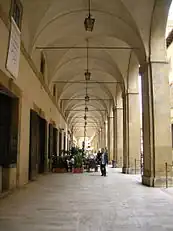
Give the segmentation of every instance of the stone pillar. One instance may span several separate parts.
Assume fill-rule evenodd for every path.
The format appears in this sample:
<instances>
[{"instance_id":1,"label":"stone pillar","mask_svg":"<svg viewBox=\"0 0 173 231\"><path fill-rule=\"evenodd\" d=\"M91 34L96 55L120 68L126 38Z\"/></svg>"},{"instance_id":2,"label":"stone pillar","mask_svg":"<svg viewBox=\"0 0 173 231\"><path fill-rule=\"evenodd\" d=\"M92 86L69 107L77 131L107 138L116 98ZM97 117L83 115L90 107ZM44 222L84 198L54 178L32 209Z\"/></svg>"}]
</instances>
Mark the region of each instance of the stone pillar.
<instances>
[{"instance_id":1,"label":"stone pillar","mask_svg":"<svg viewBox=\"0 0 173 231\"><path fill-rule=\"evenodd\" d=\"M115 107L113 109L113 160L117 161L115 162L118 163L117 156L117 111Z\"/></svg>"},{"instance_id":2,"label":"stone pillar","mask_svg":"<svg viewBox=\"0 0 173 231\"><path fill-rule=\"evenodd\" d=\"M101 146L104 147L105 147L105 141L104 138L105 140L104 128L101 128Z\"/></svg>"},{"instance_id":3,"label":"stone pillar","mask_svg":"<svg viewBox=\"0 0 173 231\"><path fill-rule=\"evenodd\" d=\"M110 120L108 116L107 129L107 146L108 152L108 156L109 162L111 157L110 154Z\"/></svg>"},{"instance_id":4,"label":"stone pillar","mask_svg":"<svg viewBox=\"0 0 173 231\"><path fill-rule=\"evenodd\" d=\"M108 121L106 119L105 124L105 147L108 147Z\"/></svg>"},{"instance_id":5,"label":"stone pillar","mask_svg":"<svg viewBox=\"0 0 173 231\"><path fill-rule=\"evenodd\" d=\"M102 148L101 139L101 130L99 128L98 135L98 144L99 148Z\"/></svg>"},{"instance_id":6,"label":"stone pillar","mask_svg":"<svg viewBox=\"0 0 173 231\"><path fill-rule=\"evenodd\" d=\"M127 77L126 91L123 94L123 131L124 141L123 148L124 146L123 155L123 173L132 174L136 173L140 173L140 108L139 87L139 67L138 61L135 54L132 52L130 53L128 70Z\"/></svg>"},{"instance_id":7,"label":"stone pillar","mask_svg":"<svg viewBox=\"0 0 173 231\"><path fill-rule=\"evenodd\" d=\"M29 155L30 129L30 122L29 124L30 116L30 106L28 103L27 99L26 99L23 97L22 96L20 107L20 140L18 157L17 172L17 186L19 187L28 183L29 174L28 176L29 170L28 172L29 166Z\"/></svg>"},{"instance_id":8,"label":"stone pillar","mask_svg":"<svg viewBox=\"0 0 173 231\"><path fill-rule=\"evenodd\" d=\"M109 160L111 161L113 160L114 144L114 125L113 120L114 122L114 118L115 117L112 116L108 117L108 148Z\"/></svg>"},{"instance_id":9,"label":"stone pillar","mask_svg":"<svg viewBox=\"0 0 173 231\"><path fill-rule=\"evenodd\" d=\"M165 61L153 62L150 62L141 68L142 76L142 96L143 118L143 140L144 162L144 166L142 179L142 183L147 186L158 187L165 186L165 163L167 162L168 166L172 164L172 152L171 139L170 116L170 100L168 80L168 65ZM168 172L168 182L172 175ZM171 167L168 167L168 170L171 171Z\"/></svg>"},{"instance_id":10,"label":"stone pillar","mask_svg":"<svg viewBox=\"0 0 173 231\"><path fill-rule=\"evenodd\" d=\"M114 158L114 133L115 135L114 128L114 117L112 116L113 117L109 117L110 125L110 160L113 160Z\"/></svg>"},{"instance_id":11,"label":"stone pillar","mask_svg":"<svg viewBox=\"0 0 173 231\"><path fill-rule=\"evenodd\" d=\"M123 166L123 173L129 174L140 173L140 111L139 98L139 94L134 92L130 92L125 95L123 101L124 114L123 118L124 122L123 121L124 128L123 126L124 134L124 145Z\"/></svg>"},{"instance_id":12,"label":"stone pillar","mask_svg":"<svg viewBox=\"0 0 173 231\"><path fill-rule=\"evenodd\" d=\"M119 167L123 167L123 109L122 105L117 105L116 111L116 115L117 131L117 152L116 156L117 166Z\"/></svg>"}]
</instances>

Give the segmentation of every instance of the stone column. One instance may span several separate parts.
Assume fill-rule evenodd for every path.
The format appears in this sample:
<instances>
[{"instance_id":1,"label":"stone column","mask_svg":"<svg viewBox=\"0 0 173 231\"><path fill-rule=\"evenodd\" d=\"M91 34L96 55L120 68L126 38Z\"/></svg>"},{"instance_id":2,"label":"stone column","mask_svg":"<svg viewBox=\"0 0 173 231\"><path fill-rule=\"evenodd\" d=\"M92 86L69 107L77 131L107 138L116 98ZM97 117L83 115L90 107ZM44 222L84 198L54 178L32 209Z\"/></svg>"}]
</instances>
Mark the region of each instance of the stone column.
<instances>
[{"instance_id":1,"label":"stone column","mask_svg":"<svg viewBox=\"0 0 173 231\"><path fill-rule=\"evenodd\" d=\"M108 147L108 121L106 119L105 124L105 147Z\"/></svg>"},{"instance_id":2,"label":"stone column","mask_svg":"<svg viewBox=\"0 0 173 231\"><path fill-rule=\"evenodd\" d=\"M113 159L113 155L114 149L113 151L114 147L114 126L113 121L114 119L113 114L112 112L110 117L108 117L108 149L109 159L110 161Z\"/></svg>"},{"instance_id":3,"label":"stone column","mask_svg":"<svg viewBox=\"0 0 173 231\"><path fill-rule=\"evenodd\" d=\"M118 167L123 167L123 109L122 105L117 105L116 111L116 115L117 131L117 153L116 157L117 159L117 163Z\"/></svg>"},{"instance_id":4,"label":"stone column","mask_svg":"<svg viewBox=\"0 0 173 231\"><path fill-rule=\"evenodd\" d=\"M170 117L170 100L168 78L168 65L165 61L153 62L150 62L141 68L142 76L142 91L143 123L143 140L144 162L144 169L143 173L142 182L145 185L155 187L165 186L165 163L167 162L168 166L172 164L172 151L171 140ZM171 174L168 172L168 173L169 181ZM170 171L171 171L171 167L168 167L168 171Z\"/></svg>"},{"instance_id":5,"label":"stone column","mask_svg":"<svg viewBox=\"0 0 173 231\"><path fill-rule=\"evenodd\" d=\"M124 141L123 148L124 146L123 155L123 173L133 174L134 173L139 173L140 171L140 108L139 87L139 66L138 61L134 52L131 52L130 54L127 74L126 87L125 91L123 93L123 136L124 136L123 141Z\"/></svg>"},{"instance_id":6,"label":"stone column","mask_svg":"<svg viewBox=\"0 0 173 231\"><path fill-rule=\"evenodd\" d=\"M139 97L139 93L137 92L128 92L124 95L123 102L123 109L124 107L123 120L124 140L123 170L123 173L129 174L140 173L140 112Z\"/></svg>"},{"instance_id":7,"label":"stone column","mask_svg":"<svg viewBox=\"0 0 173 231\"><path fill-rule=\"evenodd\" d=\"M101 146L104 147L105 147L105 140L104 127L102 127L101 130Z\"/></svg>"},{"instance_id":8,"label":"stone column","mask_svg":"<svg viewBox=\"0 0 173 231\"><path fill-rule=\"evenodd\" d=\"M106 147L108 150L108 158L110 162L110 157L111 159L110 154L110 121L108 116L107 125L107 147Z\"/></svg>"},{"instance_id":9,"label":"stone column","mask_svg":"<svg viewBox=\"0 0 173 231\"><path fill-rule=\"evenodd\" d=\"M103 147L101 145L101 132L99 128L98 135L98 144L99 148Z\"/></svg>"},{"instance_id":10,"label":"stone column","mask_svg":"<svg viewBox=\"0 0 173 231\"><path fill-rule=\"evenodd\" d=\"M106 123L104 122L103 126L103 130L104 140L104 144L103 144L105 148L106 146Z\"/></svg>"},{"instance_id":11,"label":"stone column","mask_svg":"<svg viewBox=\"0 0 173 231\"><path fill-rule=\"evenodd\" d=\"M115 106L113 109L113 160L117 161L115 162L118 163L118 159L117 156L118 158L117 151L117 111Z\"/></svg>"},{"instance_id":12,"label":"stone column","mask_svg":"<svg viewBox=\"0 0 173 231\"><path fill-rule=\"evenodd\" d=\"M99 132L97 130L97 149L98 151L100 147L99 146Z\"/></svg>"}]
</instances>

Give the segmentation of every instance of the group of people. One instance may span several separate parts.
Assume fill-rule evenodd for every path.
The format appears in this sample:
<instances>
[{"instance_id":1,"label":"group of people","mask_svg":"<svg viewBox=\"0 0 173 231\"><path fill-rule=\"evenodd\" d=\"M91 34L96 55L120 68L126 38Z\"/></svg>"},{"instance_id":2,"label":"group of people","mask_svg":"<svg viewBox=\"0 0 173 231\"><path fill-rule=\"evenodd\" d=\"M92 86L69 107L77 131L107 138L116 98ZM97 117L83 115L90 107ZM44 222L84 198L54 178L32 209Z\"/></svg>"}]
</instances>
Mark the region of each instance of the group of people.
<instances>
[{"instance_id":1,"label":"group of people","mask_svg":"<svg viewBox=\"0 0 173 231\"><path fill-rule=\"evenodd\" d=\"M100 150L97 154L96 161L97 159L97 161L100 165L101 176L106 176L106 166L108 163L108 153L106 148L104 148L106 149L102 148L100 153Z\"/></svg>"}]
</instances>

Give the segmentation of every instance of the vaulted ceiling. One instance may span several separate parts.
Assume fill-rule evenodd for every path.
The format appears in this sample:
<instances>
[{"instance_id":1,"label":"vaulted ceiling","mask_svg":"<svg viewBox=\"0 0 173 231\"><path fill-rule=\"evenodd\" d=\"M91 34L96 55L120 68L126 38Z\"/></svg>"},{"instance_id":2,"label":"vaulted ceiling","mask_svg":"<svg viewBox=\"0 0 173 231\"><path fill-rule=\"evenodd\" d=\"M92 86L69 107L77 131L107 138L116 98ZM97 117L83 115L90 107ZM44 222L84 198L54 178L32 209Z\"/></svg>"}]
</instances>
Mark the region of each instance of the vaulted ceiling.
<instances>
[{"instance_id":1,"label":"vaulted ceiling","mask_svg":"<svg viewBox=\"0 0 173 231\"><path fill-rule=\"evenodd\" d=\"M77 135L83 135L85 104L86 87L84 74L87 66L87 52L86 45L88 40L89 47L97 47L97 49L88 49L88 63L91 74L91 83L88 83L88 94L91 100L87 104L89 111L87 112L88 120L87 136L92 136L96 133L98 128L102 126L119 91L123 89L126 81L130 54L132 52L135 54L140 64L144 62L148 51L148 43L151 31L150 25L154 7L157 1L153 0L91 0L91 13L95 20L94 30L90 32L85 31L84 26L84 20L88 15L88 0L22 0L24 10L23 31L22 35L26 47L37 67L39 64L41 50L46 57L47 73L47 83L50 88L56 83L59 104L63 113L72 127L73 125ZM120 47L117 49L103 49L103 47ZM59 47L59 49L45 49L47 47ZM83 49L73 49L76 47L83 47ZM42 46L43 49L37 49ZM125 47L125 50L120 48Z\"/></svg>"}]
</instances>

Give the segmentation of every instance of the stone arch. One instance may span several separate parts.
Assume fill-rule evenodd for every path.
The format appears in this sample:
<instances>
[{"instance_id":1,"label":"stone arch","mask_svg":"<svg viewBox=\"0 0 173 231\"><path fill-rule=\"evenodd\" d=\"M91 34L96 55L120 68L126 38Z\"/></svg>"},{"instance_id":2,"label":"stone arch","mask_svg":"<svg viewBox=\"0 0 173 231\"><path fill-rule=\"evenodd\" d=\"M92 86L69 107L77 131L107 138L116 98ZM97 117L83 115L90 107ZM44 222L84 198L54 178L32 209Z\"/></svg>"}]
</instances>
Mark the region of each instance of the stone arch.
<instances>
[{"instance_id":1,"label":"stone arch","mask_svg":"<svg viewBox=\"0 0 173 231\"><path fill-rule=\"evenodd\" d=\"M152 61L167 61L166 48L166 42L165 37L167 22L169 11L169 10L172 0L165 1L163 0L155 0L154 3L152 12L150 29L149 44L148 55L148 59Z\"/></svg>"}]
</instances>

